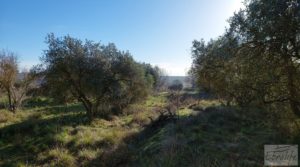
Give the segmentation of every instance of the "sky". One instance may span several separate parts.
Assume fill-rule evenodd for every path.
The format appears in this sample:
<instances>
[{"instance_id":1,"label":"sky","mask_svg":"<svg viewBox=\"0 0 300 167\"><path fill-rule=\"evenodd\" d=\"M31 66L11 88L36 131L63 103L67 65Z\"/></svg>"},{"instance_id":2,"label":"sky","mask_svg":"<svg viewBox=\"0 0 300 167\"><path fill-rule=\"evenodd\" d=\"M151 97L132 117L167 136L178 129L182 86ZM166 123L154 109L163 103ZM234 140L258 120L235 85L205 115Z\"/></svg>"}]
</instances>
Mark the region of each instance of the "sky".
<instances>
[{"instance_id":1,"label":"sky","mask_svg":"<svg viewBox=\"0 0 300 167\"><path fill-rule=\"evenodd\" d=\"M67 35L84 40L87 39L104 44L111 43L115 43L120 50L129 51L137 62L144 62L159 66L164 69L169 75L176 76L182 76L186 74L192 62L191 55L191 51L192 41L201 39L208 40L212 38L216 38L224 33L225 27L229 25L227 21L242 5L241 0L25 0L0 0L0 49L9 50L14 52L18 55L21 68L29 68L33 65L41 63L40 58L48 47L45 43L45 38L47 34L52 32L58 37Z\"/></svg>"}]
</instances>

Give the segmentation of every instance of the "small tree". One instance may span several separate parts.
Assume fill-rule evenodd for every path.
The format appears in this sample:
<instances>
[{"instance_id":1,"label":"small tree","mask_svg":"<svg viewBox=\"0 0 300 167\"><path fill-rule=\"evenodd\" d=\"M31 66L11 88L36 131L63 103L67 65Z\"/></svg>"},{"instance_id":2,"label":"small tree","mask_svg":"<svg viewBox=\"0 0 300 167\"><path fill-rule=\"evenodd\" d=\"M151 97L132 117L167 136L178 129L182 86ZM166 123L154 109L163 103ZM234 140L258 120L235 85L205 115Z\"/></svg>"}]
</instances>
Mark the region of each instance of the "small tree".
<instances>
[{"instance_id":1,"label":"small tree","mask_svg":"<svg viewBox=\"0 0 300 167\"><path fill-rule=\"evenodd\" d=\"M34 84L35 76L28 72L25 72L19 73L18 67L17 58L16 54L12 52L3 50L0 54L0 83L1 89L2 89L6 92L8 101L8 109L13 112L14 112L19 108L26 96L27 91L34 86Z\"/></svg>"},{"instance_id":2,"label":"small tree","mask_svg":"<svg viewBox=\"0 0 300 167\"><path fill-rule=\"evenodd\" d=\"M155 85L155 90L157 91L161 91L166 89L167 87L167 74L165 70L161 68L160 68L157 66L154 67L154 68L156 72L158 75L157 74L158 78L157 81Z\"/></svg>"},{"instance_id":3,"label":"small tree","mask_svg":"<svg viewBox=\"0 0 300 167\"><path fill-rule=\"evenodd\" d=\"M169 86L169 90L171 90L170 101L172 105L175 105L176 109L177 110L178 110L180 106L181 90L183 89L183 85L181 81L179 80L174 80L172 84Z\"/></svg>"},{"instance_id":4,"label":"small tree","mask_svg":"<svg viewBox=\"0 0 300 167\"><path fill-rule=\"evenodd\" d=\"M145 70L145 74L147 79L147 82L152 89L153 90L157 92L162 90L166 85L166 74L162 69L157 66L152 66L151 64L147 64L143 63L142 65Z\"/></svg>"},{"instance_id":5,"label":"small tree","mask_svg":"<svg viewBox=\"0 0 300 167\"><path fill-rule=\"evenodd\" d=\"M2 89L6 92L9 105L9 110L13 111L14 112L15 111L15 107L13 99L13 87L17 77L18 71L17 61L17 57L15 53L8 51L4 51L3 49L0 54L0 83L1 89Z\"/></svg>"},{"instance_id":6,"label":"small tree","mask_svg":"<svg viewBox=\"0 0 300 167\"><path fill-rule=\"evenodd\" d=\"M27 94L29 90L33 89L33 88L37 87L36 78L36 77L32 71L24 71L21 73L19 73L19 75L14 84L12 88L12 98L14 109L15 110L20 107L23 101L27 98L28 98Z\"/></svg>"}]
</instances>

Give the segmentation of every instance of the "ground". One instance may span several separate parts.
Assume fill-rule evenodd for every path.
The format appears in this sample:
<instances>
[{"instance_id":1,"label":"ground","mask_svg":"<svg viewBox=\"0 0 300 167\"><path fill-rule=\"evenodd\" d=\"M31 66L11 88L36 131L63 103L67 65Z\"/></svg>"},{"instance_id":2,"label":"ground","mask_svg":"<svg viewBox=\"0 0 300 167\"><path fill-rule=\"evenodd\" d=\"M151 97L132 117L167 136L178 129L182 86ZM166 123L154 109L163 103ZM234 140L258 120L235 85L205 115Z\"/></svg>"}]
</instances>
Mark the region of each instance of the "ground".
<instances>
[{"instance_id":1,"label":"ground","mask_svg":"<svg viewBox=\"0 0 300 167\"><path fill-rule=\"evenodd\" d=\"M176 113L176 117L159 123L159 114L156 110L168 104L168 93L162 93L148 97L146 101L133 105L126 109L123 114L101 118L96 118L91 122L87 121L83 107L77 103L65 105L47 105L47 100L41 100L36 104L31 104L15 114L5 110L0 110L0 166L43 166L47 165L54 166L263 166L263 144L279 144L284 143L299 144L299 131L284 130L264 108L242 108L235 106L228 107L224 105L218 99L195 98L195 92L186 92L185 99ZM291 129L296 129L297 119L295 123L290 123Z\"/></svg>"}]
</instances>

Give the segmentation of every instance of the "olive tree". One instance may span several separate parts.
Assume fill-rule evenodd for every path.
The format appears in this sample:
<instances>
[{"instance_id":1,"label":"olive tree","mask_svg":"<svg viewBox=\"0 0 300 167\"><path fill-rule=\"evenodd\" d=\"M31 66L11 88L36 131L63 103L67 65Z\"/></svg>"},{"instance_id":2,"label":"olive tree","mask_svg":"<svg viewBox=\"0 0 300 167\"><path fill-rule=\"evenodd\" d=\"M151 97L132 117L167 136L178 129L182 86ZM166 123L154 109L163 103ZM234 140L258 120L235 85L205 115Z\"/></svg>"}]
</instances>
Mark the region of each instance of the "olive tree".
<instances>
[{"instance_id":1,"label":"olive tree","mask_svg":"<svg viewBox=\"0 0 300 167\"><path fill-rule=\"evenodd\" d=\"M245 2L246 8L235 14L230 21L230 31L241 36L240 41L241 45L240 50L246 50L242 52L244 57L252 58L248 60L257 60L257 62L264 62L264 66L260 67L270 67L262 71L265 74L263 78L267 89L269 90L265 99L266 102L288 102L293 112L300 116L300 91L299 87L300 75L299 65L300 55L300 6L298 0L282 1L284 0L276 0L264 1L250 0ZM259 71L257 74L261 74ZM266 73L267 71L271 74Z\"/></svg>"},{"instance_id":2,"label":"olive tree","mask_svg":"<svg viewBox=\"0 0 300 167\"><path fill-rule=\"evenodd\" d=\"M83 43L81 40L66 36L62 38L56 38L53 34L49 34L46 40L48 47L42 59L46 68L43 72L45 76L45 82L49 89L61 96L69 95L81 102L85 108L88 116L91 120L95 114L110 111L120 111L129 104L145 98L148 92L148 88L145 71L142 65L134 61L129 52L119 51L114 44L103 45L87 40Z\"/></svg>"},{"instance_id":3,"label":"olive tree","mask_svg":"<svg viewBox=\"0 0 300 167\"><path fill-rule=\"evenodd\" d=\"M298 1L294 0L289 1L275 0L266 1L252 0L247 0L245 9L241 10L230 19L230 26L224 35L217 39L206 43L203 41L195 41L193 44L193 60L192 72L197 76L198 82L203 86L224 98L229 100L234 99L239 105L246 105L254 102L256 104L272 104L276 103L285 104L289 104L290 108L296 115L300 115L300 43L300 6Z\"/></svg>"}]
</instances>

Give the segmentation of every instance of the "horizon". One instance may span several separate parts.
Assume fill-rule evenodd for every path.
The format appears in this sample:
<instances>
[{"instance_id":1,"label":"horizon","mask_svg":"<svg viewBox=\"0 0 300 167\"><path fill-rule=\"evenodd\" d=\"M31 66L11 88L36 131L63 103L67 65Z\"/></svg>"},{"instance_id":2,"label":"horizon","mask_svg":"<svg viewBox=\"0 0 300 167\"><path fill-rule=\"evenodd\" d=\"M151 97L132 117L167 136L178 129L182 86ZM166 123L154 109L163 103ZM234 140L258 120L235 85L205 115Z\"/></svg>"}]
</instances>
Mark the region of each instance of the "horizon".
<instances>
[{"instance_id":1,"label":"horizon","mask_svg":"<svg viewBox=\"0 0 300 167\"><path fill-rule=\"evenodd\" d=\"M120 2L116 1L77 1L72 4L70 0L58 1L41 1L34 0L23 2L13 0L11 1L5 0L0 2L0 37L0 48L15 52L19 56L20 68L29 68L34 65L39 64L39 60L47 46L44 42L45 38L48 33L54 33L58 38L67 35L83 40L87 39L104 44L111 43L115 43L120 50L129 51L135 60L139 62L143 62L158 66L164 69L169 76L185 76L192 62L191 57L190 50L193 40L202 38L207 41L212 38L216 38L224 33L224 28L228 26L227 20L242 6L241 0L232 0L224 2L219 0L207 1L201 1L193 0L188 2L184 2L179 0L172 1L168 0L162 1L157 0L151 1L143 1L129 0Z\"/></svg>"}]
</instances>

